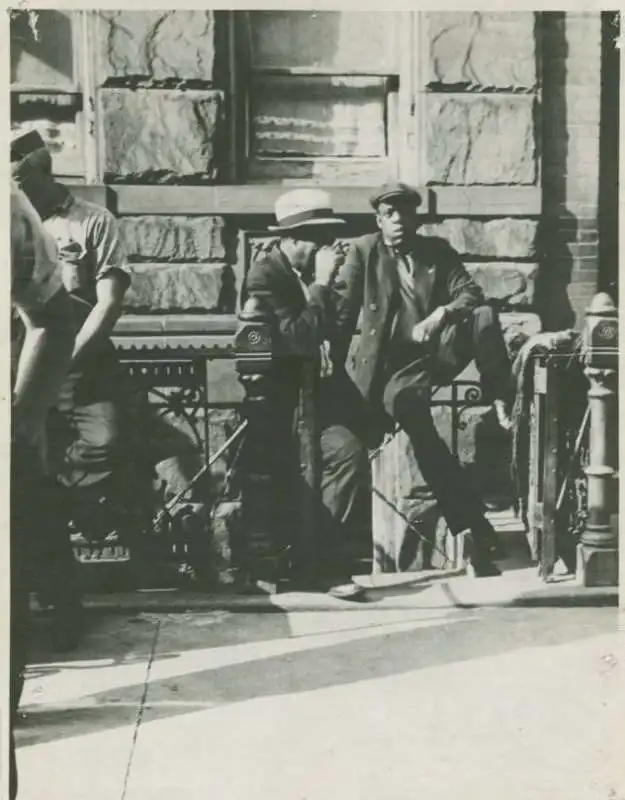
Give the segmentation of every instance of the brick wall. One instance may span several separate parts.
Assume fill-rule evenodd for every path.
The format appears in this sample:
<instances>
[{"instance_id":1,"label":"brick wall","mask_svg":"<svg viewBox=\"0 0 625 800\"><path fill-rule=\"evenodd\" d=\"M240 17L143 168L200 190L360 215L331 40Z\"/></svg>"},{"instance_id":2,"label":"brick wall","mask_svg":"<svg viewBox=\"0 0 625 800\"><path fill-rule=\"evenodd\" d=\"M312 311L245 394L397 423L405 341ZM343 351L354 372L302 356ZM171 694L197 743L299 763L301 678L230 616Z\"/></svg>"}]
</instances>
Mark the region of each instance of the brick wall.
<instances>
[{"instance_id":1,"label":"brick wall","mask_svg":"<svg viewBox=\"0 0 625 800\"><path fill-rule=\"evenodd\" d=\"M583 324L584 312L597 288L599 247L598 237L600 98L601 94L601 19L598 13L544 13L542 29L543 42L542 175L544 204L540 247L541 279L537 292L538 305L546 328L552 329Z\"/></svg>"}]
</instances>

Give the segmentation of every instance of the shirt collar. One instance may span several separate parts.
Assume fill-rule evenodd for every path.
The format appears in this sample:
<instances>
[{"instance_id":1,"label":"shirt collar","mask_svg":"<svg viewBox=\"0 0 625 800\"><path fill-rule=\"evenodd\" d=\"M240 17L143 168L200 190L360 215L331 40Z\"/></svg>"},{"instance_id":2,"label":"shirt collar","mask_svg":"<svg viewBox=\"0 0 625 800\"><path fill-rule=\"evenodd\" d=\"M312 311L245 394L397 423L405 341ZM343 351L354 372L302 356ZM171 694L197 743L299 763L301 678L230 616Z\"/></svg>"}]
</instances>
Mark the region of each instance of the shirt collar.
<instances>
[{"instance_id":1,"label":"shirt collar","mask_svg":"<svg viewBox=\"0 0 625 800\"><path fill-rule=\"evenodd\" d=\"M415 245L414 240L408 242L400 249L394 246L389 242L383 238L384 245L387 249L392 255L401 257L410 256L414 255Z\"/></svg>"}]
</instances>

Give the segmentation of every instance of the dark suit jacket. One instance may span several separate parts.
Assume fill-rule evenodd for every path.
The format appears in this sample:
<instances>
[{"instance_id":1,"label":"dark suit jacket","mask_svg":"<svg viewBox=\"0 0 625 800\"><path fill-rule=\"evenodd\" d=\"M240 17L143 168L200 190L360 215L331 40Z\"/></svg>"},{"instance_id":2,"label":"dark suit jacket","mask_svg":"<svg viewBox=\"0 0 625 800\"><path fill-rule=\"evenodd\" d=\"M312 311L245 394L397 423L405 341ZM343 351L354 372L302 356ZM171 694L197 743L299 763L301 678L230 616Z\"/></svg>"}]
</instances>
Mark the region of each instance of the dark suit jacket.
<instances>
[{"instance_id":1,"label":"dark suit jacket","mask_svg":"<svg viewBox=\"0 0 625 800\"><path fill-rule=\"evenodd\" d=\"M278 356L302 356L317 357L320 345L327 338L334 319L333 291L329 287L313 284L308 287L310 296L307 300L298 278L283 252L276 246L261 255L251 263L245 286L247 295L253 295L262 299L273 310Z\"/></svg>"},{"instance_id":2,"label":"dark suit jacket","mask_svg":"<svg viewBox=\"0 0 625 800\"><path fill-rule=\"evenodd\" d=\"M380 232L363 236L354 241L335 281L334 288L338 298L335 325L335 352L345 354L355 330L359 315L362 311L361 336L357 359L351 374L356 385L366 401L375 405L380 401L386 361L388 357L398 300L397 259L384 243ZM441 305L448 306L451 320L461 320L469 316L470 312L484 301L483 293L467 272L458 253L444 240L433 237L416 236L413 252L414 259L428 268L431 288L429 298L428 314Z\"/></svg>"},{"instance_id":3,"label":"dark suit jacket","mask_svg":"<svg viewBox=\"0 0 625 800\"><path fill-rule=\"evenodd\" d=\"M333 288L314 284L308 286L309 296L307 300L298 278L286 257L277 246L261 255L252 263L245 284L245 294L262 299L272 310L276 356L273 371L273 382L277 395L275 404L285 412L297 405L297 394L303 356L318 361L321 344L326 340L332 343L343 340L337 326L337 311L341 299ZM333 376L320 381L317 387L317 418L320 429L333 424L358 425L362 419L362 399L345 372L345 352L333 347L330 354L333 362Z\"/></svg>"}]
</instances>

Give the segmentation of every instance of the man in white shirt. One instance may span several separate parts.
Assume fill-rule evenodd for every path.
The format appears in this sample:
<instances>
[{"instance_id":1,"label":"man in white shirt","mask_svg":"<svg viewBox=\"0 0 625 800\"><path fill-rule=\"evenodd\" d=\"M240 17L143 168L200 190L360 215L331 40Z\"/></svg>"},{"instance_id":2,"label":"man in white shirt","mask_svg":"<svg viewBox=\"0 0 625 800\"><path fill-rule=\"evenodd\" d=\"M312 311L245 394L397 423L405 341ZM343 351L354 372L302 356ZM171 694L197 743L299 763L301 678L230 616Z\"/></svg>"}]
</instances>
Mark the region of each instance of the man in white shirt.
<instances>
[{"instance_id":1,"label":"man in white shirt","mask_svg":"<svg viewBox=\"0 0 625 800\"><path fill-rule=\"evenodd\" d=\"M74 303L78 327L70 372L61 392L51 432L58 481L71 492L71 506L78 525L96 529L94 518L104 508L122 509L134 504L139 506L138 497L145 490L146 501L150 498L152 471L157 464L167 461L167 490L171 495L188 485L203 463L196 445L155 414L143 413L123 371L110 337L121 314L132 274L116 219L108 209L75 196L53 178L51 155L36 130L15 137L11 146L13 175L39 212L45 228L56 241L61 261L63 282ZM125 480L129 464L133 464L132 472L144 477ZM115 498L112 504L102 504L102 499ZM106 517L98 528L109 523Z\"/></svg>"}]
</instances>

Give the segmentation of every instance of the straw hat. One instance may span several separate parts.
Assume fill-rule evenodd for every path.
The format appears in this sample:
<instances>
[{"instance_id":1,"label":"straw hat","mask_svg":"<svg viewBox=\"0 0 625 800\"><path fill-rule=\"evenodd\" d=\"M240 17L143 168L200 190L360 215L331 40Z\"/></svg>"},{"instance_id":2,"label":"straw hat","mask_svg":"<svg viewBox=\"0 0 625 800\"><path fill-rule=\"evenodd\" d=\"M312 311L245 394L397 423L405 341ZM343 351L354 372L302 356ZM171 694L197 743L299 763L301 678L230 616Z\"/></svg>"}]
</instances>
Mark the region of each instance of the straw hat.
<instances>
[{"instance_id":1,"label":"straw hat","mask_svg":"<svg viewBox=\"0 0 625 800\"><path fill-rule=\"evenodd\" d=\"M346 222L334 214L330 195L326 191L315 189L296 189L288 192L280 196L275 204L276 225L269 226L269 230L275 232L291 231L311 227L342 225Z\"/></svg>"}]
</instances>

